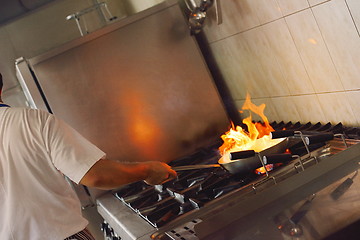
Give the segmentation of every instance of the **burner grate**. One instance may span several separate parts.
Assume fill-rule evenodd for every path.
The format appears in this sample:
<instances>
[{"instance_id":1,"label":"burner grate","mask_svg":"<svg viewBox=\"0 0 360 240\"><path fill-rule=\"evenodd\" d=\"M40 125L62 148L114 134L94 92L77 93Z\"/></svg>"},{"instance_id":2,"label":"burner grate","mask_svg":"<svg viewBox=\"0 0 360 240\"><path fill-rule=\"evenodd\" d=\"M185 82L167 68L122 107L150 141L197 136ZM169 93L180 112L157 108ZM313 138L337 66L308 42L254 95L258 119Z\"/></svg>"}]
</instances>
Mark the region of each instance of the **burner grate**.
<instances>
[{"instance_id":1,"label":"burner grate","mask_svg":"<svg viewBox=\"0 0 360 240\"><path fill-rule=\"evenodd\" d=\"M230 207L261 193L270 188L278 188L279 183L287 183L289 178L294 177L314 165L320 165L332 156L360 142L360 129L345 127L340 123L335 125L330 123L324 124L318 123L314 124L308 123L304 124L287 122L272 122L272 126L276 131L285 130L292 130L296 134L289 138L288 151L295 157L287 163L276 163L271 171L261 175L257 175L253 172L246 175L233 175L221 168L213 168L178 172L178 178L156 186L148 186L143 181L130 184L112 193L136 214L152 226L157 229L153 236L159 236L166 233L172 239L197 239L193 227L196 223L191 220L201 218L209 212L220 213L225 206ZM170 163L171 167L196 164L216 164L219 157L217 149L222 143L217 143L207 148L204 148L196 153L174 161ZM326 135L330 133L334 134L333 139L304 146L305 138L315 135L320 133Z\"/></svg>"}]
</instances>

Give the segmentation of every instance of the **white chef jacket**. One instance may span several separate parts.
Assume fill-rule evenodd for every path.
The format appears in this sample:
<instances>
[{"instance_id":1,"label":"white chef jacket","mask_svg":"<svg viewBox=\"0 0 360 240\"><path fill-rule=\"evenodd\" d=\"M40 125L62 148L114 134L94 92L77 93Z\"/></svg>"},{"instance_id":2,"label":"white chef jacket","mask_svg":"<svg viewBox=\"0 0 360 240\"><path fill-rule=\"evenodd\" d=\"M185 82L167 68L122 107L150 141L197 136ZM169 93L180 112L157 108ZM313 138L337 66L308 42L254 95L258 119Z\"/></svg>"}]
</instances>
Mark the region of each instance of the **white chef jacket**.
<instances>
[{"instance_id":1,"label":"white chef jacket","mask_svg":"<svg viewBox=\"0 0 360 240\"><path fill-rule=\"evenodd\" d=\"M75 193L64 177L65 175L77 184L98 159L105 157L105 153L89 142L73 129L63 122L47 112L33 109L0 107L0 240L60 240L70 236L84 229L88 223L82 216L80 202Z\"/></svg>"}]
</instances>

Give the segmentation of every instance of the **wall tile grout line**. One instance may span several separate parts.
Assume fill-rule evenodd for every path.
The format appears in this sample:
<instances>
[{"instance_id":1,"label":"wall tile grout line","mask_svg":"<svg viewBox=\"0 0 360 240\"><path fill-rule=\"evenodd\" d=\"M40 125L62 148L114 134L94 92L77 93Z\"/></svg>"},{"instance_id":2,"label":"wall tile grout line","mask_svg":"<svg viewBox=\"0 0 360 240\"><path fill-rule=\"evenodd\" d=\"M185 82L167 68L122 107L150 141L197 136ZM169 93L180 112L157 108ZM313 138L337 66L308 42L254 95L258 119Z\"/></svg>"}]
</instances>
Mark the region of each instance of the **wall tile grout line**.
<instances>
[{"instance_id":1,"label":"wall tile grout line","mask_svg":"<svg viewBox=\"0 0 360 240\"><path fill-rule=\"evenodd\" d=\"M236 32L238 33L231 34L227 36L214 40L209 42L209 46L210 45L217 42L227 39L248 31L258 28L271 23L277 21L281 19L285 19L286 17L294 15L303 11L305 11L311 8L331 1L333 0L327 0L327 1L311 6L309 4L309 7L293 12L282 16L283 17L276 18L272 20L265 23L261 23L253 27L251 27L242 31Z\"/></svg>"},{"instance_id":2,"label":"wall tile grout line","mask_svg":"<svg viewBox=\"0 0 360 240\"><path fill-rule=\"evenodd\" d=\"M288 30L293 42L300 59L302 64L304 67L306 74L309 79L311 83L312 88L314 92L315 93L316 93L315 90L311 77L306 66L302 55L299 49L299 46L297 46L295 39L292 33L291 32L289 25L285 18L284 20ZM312 94L314 93L310 93L308 94Z\"/></svg>"},{"instance_id":3,"label":"wall tile grout line","mask_svg":"<svg viewBox=\"0 0 360 240\"><path fill-rule=\"evenodd\" d=\"M360 38L360 31L356 23L350 8L348 3L347 1L349 0L344 0L347 8L349 12L350 15L355 27L357 32Z\"/></svg>"},{"instance_id":4,"label":"wall tile grout line","mask_svg":"<svg viewBox=\"0 0 360 240\"><path fill-rule=\"evenodd\" d=\"M355 92L360 91L360 89L352 89L350 90L329 91L324 92L310 93L298 94L282 95L272 96L256 97L252 97L250 98L255 100L258 99L274 98L291 97L307 96L318 95L316 94L320 95L340 93ZM245 98L234 98L235 101L245 100Z\"/></svg>"},{"instance_id":5,"label":"wall tile grout line","mask_svg":"<svg viewBox=\"0 0 360 240\"><path fill-rule=\"evenodd\" d=\"M328 44L327 44L322 32L320 26L316 17L313 11L313 6L311 9L311 12L315 20L318 27L319 31L321 35L321 37L328 52L332 63L334 67L340 81L341 85L345 91L344 83L343 85L343 83L341 79L341 75L340 75L337 67L335 63L332 55L330 50L329 49ZM320 5L315 5L318 6Z\"/></svg>"}]
</instances>

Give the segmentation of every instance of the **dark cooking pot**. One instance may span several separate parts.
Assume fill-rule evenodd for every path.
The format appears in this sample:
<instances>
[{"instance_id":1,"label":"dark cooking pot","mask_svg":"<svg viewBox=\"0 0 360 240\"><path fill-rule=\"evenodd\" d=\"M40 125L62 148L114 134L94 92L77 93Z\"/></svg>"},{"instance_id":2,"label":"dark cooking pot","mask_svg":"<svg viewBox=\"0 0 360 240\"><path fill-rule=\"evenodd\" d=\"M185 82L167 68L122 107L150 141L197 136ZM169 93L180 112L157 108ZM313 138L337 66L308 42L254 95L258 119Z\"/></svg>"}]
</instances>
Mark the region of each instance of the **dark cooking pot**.
<instances>
[{"instance_id":1,"label":"dark cooking pot","mask_svg":"<svg viewBox=\"0 0 360 240\"><path fill-rule=\"evenodd\" d=\"M197 169L209 168L218 167L222 167L226 170L232 174L244 173L248 173L258 168L263 166L261 161L259 157L270 155L277 153L282 153L286 150L287 144L287 139L285 138L278 143L272 146L257 153L255 151L251 150L236 152L236 160L234 160L234 156L230 162L222 163L222 158L218 162L219 164L198 165L194 165L173 167L172 169L176 171L192 170ZM275 158L268 158L266 164L275 163ZM283 158L284 161L292 159L291 154L285 154L286 158L287 159Z\"/></svg>"}]
</instances>

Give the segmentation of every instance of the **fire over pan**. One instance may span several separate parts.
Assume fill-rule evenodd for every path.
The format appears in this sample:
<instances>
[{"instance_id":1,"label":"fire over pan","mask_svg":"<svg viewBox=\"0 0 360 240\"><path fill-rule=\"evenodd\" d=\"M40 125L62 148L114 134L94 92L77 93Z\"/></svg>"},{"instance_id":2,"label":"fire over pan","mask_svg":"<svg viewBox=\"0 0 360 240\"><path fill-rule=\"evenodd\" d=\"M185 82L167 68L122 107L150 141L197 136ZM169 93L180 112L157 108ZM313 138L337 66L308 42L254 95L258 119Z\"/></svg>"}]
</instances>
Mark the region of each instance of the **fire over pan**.
<instances>
[{"instance_id":1,"label":"fire over pan","mask_svg":"<svg viewBox=\"0 0 360 240\"><path fill-rule=\"evenodd\" d=\"M247 173L262 166L259 156L263 158L263 163L268 164L282 162L286 162L292 160L293 158L292 154L282 154L289 146L288 142L289 136L294 136L295 132L293 131L286 130L282 131L276 131L271 133L272 139L279 138L281 139L280 142L270 147L263 150L258 153L252 150L244 151L233 153L237 155L231 159L237 159L235 160L225 163L221 163L222 158L218 162L219 164L200 165L196 165L173 167L173 170L178 171L197 169L217 167L222 167L232 174ZM324 133L320 134L305 136L303 140L297 138L299 142L304 142L310 146L311 144L328 141L334 138L334 133Z\"/></svg>"},{"instance_id":2,"label":"fire over pan","mask_svg":"<svg viewBox=\"0 0 360 240\"><path fill-rule=\"evenodd\" d=\"M176 171L192 170L197 169L209 168L218 167L222 167L226 170L232 174L247 173L262 166L262 164L259 157L270 155L278 153L282 153L286 150L287 144L287 138L283 138L280 142L268 148L263 150L258 153L252 150L240 151L241 152L229 153L235 155L231 159L236 159L229 162L222 163L221 158L218 162L219 164L194 165L173 167L172 169ZM281 154L281 161L291 160L292 158L291 154ZM277 158L268 158L266 164L278 162Z\"/></svg>"}]
</instances>

